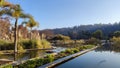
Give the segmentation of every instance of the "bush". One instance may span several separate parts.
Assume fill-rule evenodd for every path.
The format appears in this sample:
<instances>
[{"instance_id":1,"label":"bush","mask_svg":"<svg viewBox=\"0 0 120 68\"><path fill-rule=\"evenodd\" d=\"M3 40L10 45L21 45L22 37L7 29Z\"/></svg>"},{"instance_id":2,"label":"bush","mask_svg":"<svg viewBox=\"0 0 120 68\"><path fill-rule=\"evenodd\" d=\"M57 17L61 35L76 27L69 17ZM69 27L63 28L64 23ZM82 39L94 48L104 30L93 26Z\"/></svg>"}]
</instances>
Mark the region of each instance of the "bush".
<instances>
[{"instance_id":1,"label":"bush","mask_svg":"<svg viewBox=\"0 0 120 68\"><path fill-rule=\"evenodd\" d=\"M120 48L120 37L114 37L110 40L113 42L113 46L117 48L117 49Z\"/></svg>"},{"instance_id":2,"label":"bush","mask_svg":"<svg viewBox=\"0 0 120 68\"><path fill-rule=\"evenodd\" d=\"M24 48L20 45L18 45L18 52L23 53L21 52L25 52Z\"/></svg>"},{"instance_id":3,"label":"bush","mask_svg":"<svg viewBox=\"0 0 120 68\"><path fill-rule=\"evenodd\" d=\"M32 39L33 40L25 39L27 40L23 40L19 41L19 43L24 49L37 48L37 49L44 48L50 48L51 46L51 45L48 41L44 40L40 40Z\"/></svg>"},{"instance_id":4,"label":"bush","mask_svg":"<svg viewBox=\"0 0 120 68\"><path fill-rule=\"evenodd\" d=\"M29 60L24 63L19 65L19 68L35 68L44 64L49 63L54 61L54 56L52 55L48 55L44 58L42 58L31 60Z\"/></svg>"},{"instance_id":5,"label":"bush","mask_svg":"<svg viewBox=\"0 0 120 68\"><path fill-rule=\"evenodd\" d=\"M53 62L54 60L54 56L52 55L48 55L45 57L49 60L46 60L49 62Z\"/></svg>"},{"instance_id":6,"label":"bush","mask_svg":"<svg viewBox=\"0 0 120 68\"><path fill-rule=\"evenodd\" d=\"M65 53L71 54L75 54L73 53L75 52L70 49L66 49Z\"/></svg>"},{"instance_id":7,"label":"bush","mask_svg":"<svg viewBox=\"0 0 120 68\"><path fill-rule=\"evenodd\" d=\"M100 44L100 40L99 40L95 38L92 38L86 41L87 46L88 44L92 44L95 45Z\"/></svg>"},{"instance_id":8,"label":"bush","mask_svg":"<svg viewBox=\"0 0 120 68\"><path fill-rule=\"evenodd\" d=\"M75 48L72 49L74 53L80 52L79 51L79 49Z\"/></svg>"},{"instance_id":9,"label":"bush","mask_svg":"<svg viewBox=\"0 0 120 68\"><path fill-rule=\"evenodd\" d=\"M19 41L18 40L18 45L21 45L24 49L28 49L31 48L31 44L29 39L23 39Z\"/></svg>"},{"instance_id":10,"label":"bush","mask_svg":"<svg viewBox=\"0 0 120 68\"><path fill-rule=\"evenodd\" d=\"M39 48L37 49L42 48L43 48L42 43L41 45L41 40L30 40L31 46L31 48Z\"/></svg>"},{"instance_id":11,"label":"bush","mask_svg":"<svg viewBox=\"0 0 120 68\"><path fill-rule=\"evenodd\" d=\"M10 50L14 49L14 44L12 42L4 40L0 40L0 50Z\"/></svg>"},{"instance_id":12,"label":"bush","mask_svg":"<svg viewBox=\"0 0 120 68\"><path fill-rule=\"evenodd\" d=\"M0 68L13 68L12 64L5 64L7 65L0 66Z\"/></svg>"},{"instance_id":13,"label":"bush","mask_svg":"<svg viewBox=\"0 0 120 68\"><path fill-rule=\"evenodd\" d=\"M37 67L43 65L44 61L44 60L45 59L41 58L37 60L36 61L37 64L36 65Z\"/></svg>"},{"instance_id":14,"label":"bush","mask_svg":"<svg viewBox=\"0 0 120 68\"><path fill-rule=\"evenodd\" d=\"M61 58L66 56L68 55L64 52L63 54L62 52L58 54L58 58Z\"/></svg>"},{"instance_id":15,"label":"bush","mask_svg":"<svg viewBox=\"0 0 120 68\"><path fill-rule=\"evenodd\" d=\"M36 61L34 60L29 60L24 63L19 65L19 68L35 68L36 66Z\"/></svg>"},{"instance_id":16,"label":"bush","mask_svg":"<svg viewBox=\"0 0 120 68\"><path fill-rule=\"evenodd\" d=\"M44 48L51 48L51 44L46 40L41 40L43 47Z\"/></svg>"},{"instance_id":17,"label":"bush","mask_svg":"<svg viewBox=\"0 0 120 68\"><path fill-rule=\"evenodd\" d=\"M24 48L25 49L29 49L36 48L34 49L47 48L51 48L51 44L46 40L34 40L36 39L31 40L27 39L23 39L23 40L18 41L18 51L21 52L25 52ZM14 43L10 41L0 40L0 50L14 50Z\"/></svg>"}]
</instances>

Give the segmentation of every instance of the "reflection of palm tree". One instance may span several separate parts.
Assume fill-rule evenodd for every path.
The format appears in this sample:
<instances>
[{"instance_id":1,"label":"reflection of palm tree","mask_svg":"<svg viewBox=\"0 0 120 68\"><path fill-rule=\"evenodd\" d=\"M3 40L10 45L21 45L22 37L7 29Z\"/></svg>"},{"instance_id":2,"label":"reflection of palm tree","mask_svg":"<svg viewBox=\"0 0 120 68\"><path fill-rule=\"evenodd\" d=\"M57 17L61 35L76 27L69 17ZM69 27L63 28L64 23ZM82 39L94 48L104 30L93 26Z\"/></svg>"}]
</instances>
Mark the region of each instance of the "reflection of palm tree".
<instances>
[{"instance_id":1,"label":"reflection of palm tree","mask_svg":"<svg viewBox=\"0 0 120 68\"><path fill-rule=\"evenodd\" d=\"M39 55L39 51L37 50L33 51L29 51L31 52L28 54L30 54L30 58L38 57Z\"/></svg>"},{"instance_id":2,"label":"reflection of palm tree","mask_svg":"<svg viewBox=\"0 0 120 68\"><path fill-rule=\"evenodd\" d=\"M26 57L25 53L18 53L20 54L16 53L14 55L14 61L22 61L22 59L25 55Z\"/></svg>"},{"instance_id":3,"label":"reflection of palm tree","mask_svg":"<svg viewBox=\"0 0 120 68\"><path fill-rule=\"evenodd\" d=\"M102 60L98 62L95 67L92 68L99 68L100 65L106 62L106 60Z\"/></svg>"},{"instance_id":4,"label":"reflection of palm tree","mask_svg":"<svg viewBox=\"0 0 120 68\"><path fill-rule=\"evenodd\" d=\"M17 59L17 53L15 53L14 56L14 61L18 60Z\"/></svg>"}]
</instances>

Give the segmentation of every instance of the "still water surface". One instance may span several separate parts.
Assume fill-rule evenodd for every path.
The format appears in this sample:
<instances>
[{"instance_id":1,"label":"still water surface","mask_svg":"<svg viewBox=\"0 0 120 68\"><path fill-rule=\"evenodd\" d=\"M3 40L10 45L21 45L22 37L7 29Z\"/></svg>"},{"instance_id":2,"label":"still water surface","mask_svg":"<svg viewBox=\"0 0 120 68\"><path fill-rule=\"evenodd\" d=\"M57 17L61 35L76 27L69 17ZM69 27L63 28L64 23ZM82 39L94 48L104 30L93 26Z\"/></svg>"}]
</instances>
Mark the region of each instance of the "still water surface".
<instances>
[{"instance_id":1,"label":"still water surface","mask_svg":"<svg viewBox=\"0 0 120 68\"><path fill-rule=\"evenodd\" d=\"M114 50L114 48L110 49L112 48L108 48L102 47L100 48L98 48L94 50L80 56L67 62L60 65L54 68L120 68L120 49Z\"/></svg>"},{"instance_id":2,"label":"still water surface","mask_svg":"<svg viewBox=\"0 0 120 68\"><path fill-rule=\"evenodd\" d=\"M39 57L43 57L48 54L52 54L50 53L46 53L46 51L44 50L32 50L34 51L29 51L28 53L14 54L8 54L4 55L6 54L0 55L0 59L6 59L13 60L14 62L14 60L19 63L21 63L21 62L32 58ZM60 47L56 47L58 48L51 50L54 51L56 53L60 52L66 49L67 48Z\"/></svg>"}]
</instances>

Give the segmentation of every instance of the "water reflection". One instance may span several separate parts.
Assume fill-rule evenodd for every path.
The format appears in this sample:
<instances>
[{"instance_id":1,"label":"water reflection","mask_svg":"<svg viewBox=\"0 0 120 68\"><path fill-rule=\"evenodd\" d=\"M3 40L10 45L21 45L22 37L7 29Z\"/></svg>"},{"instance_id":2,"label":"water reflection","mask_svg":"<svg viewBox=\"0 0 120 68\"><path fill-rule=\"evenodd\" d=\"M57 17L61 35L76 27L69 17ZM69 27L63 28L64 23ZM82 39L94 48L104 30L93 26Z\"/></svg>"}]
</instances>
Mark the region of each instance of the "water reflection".
<instances>
[{"instance_id":1,"label":"water reflection","mask_svg":"<svg viewBox=\"0 0 120 68\"><path fill-rule=\"evenodd\" d=\"M38 51L35 50L33 51L29 51L28 55L29 53L29 58L42 57L45 55L45 51L43 50L36 50Z\"/></svg>"},{"instance_id":2,"label":"water reflection","mask_svg":"<svg viewBox=\"0 0 120 68\"><path fill-rule=\"evenodd\" d=\"M76 58L64 63L60 65L55 67L56 68L120 68L120 48L112 45L106 45L102 46L94 50L80 56Z\"/></svg>"},{"instance_id":3,"label":"water reflection","mask_svg":"<svg viewBox=\"0 0 120 68\"><path fill-rule=\"evenodd\" d=\"M97 66L93 68L96 68L100 66L106 62L108 62L106 60L102 60L100 61L95 65Z\"/></svg>"},{"instance_id":4,"label":"water reflection","mask_svg":"<svg viewBox=\"0 0 120 68\"><path fill-rule=\"evenodd\" d=\"M19 63L20 63L25 60L26 60L37 57L42 57L48 54L48 52L47 54L45 50L32 50L30 51L26 52L28 53L24 53L12 54L2 54L0 55L0 59L7 59L11 60L16 61ZM55 52L59 52L65 50L65 48L61 47L56 47L58 48L52 50Z\"/></svg>"},{"instance_id":5,"label":"water reflection","mask_svg":"<svg viewBox=\"0 0 120 68\"><path fill-rule=\"evenodd\" d=\"M100 52L105 51L116 52L117 53L118 52L119 54L120 50L120 46L110 45L106 45L102 46L96 49L95 51L102 51Z\"/></svg>"},{"instance_id":6,"label":"water reflection","mask_svg":"<svg viewBox=\"0 0 120 68\"><path fill-rule=\"evenodd\" d=\"M0 55L0 59L7 59L11 60L16 61L19 63L20 63L25 60L32 58L38 57L42 57L47 54L45 52L44 50L33 50L35 51L30 51L26 53L20 53L16 54L18 53L14 54L6 54Z\"/></svg>"}]
</instances>

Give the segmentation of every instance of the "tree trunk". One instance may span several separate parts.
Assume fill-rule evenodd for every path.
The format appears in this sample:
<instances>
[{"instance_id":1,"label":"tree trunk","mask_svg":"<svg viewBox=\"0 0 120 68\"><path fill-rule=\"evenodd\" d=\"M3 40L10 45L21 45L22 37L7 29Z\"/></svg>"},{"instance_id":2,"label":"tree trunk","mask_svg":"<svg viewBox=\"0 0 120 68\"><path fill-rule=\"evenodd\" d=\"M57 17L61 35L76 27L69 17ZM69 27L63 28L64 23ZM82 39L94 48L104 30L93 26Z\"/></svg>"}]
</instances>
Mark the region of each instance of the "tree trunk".
<instances>
[{"instance_id":1,"label":"tree trunk","mask_svg":"<svg viewBox=\"0 0 120 68\"><path fill-rule=\"evenodd\" d=\"M18 18L16 18L15 24L14 37L14 47L15 45L14 53L17 53L17 28L18 30L17 26Z\"/></svg>"},{"instance_id":2,"label":"tree trunk","mask_svg":"<svg viewBox=\"0 0 120 68\"><path fill-rule=\"evenodd\" d=\"M31 27L30 36L30 40L32 40L32 29Z\"/></svg>"}]
</instances>

